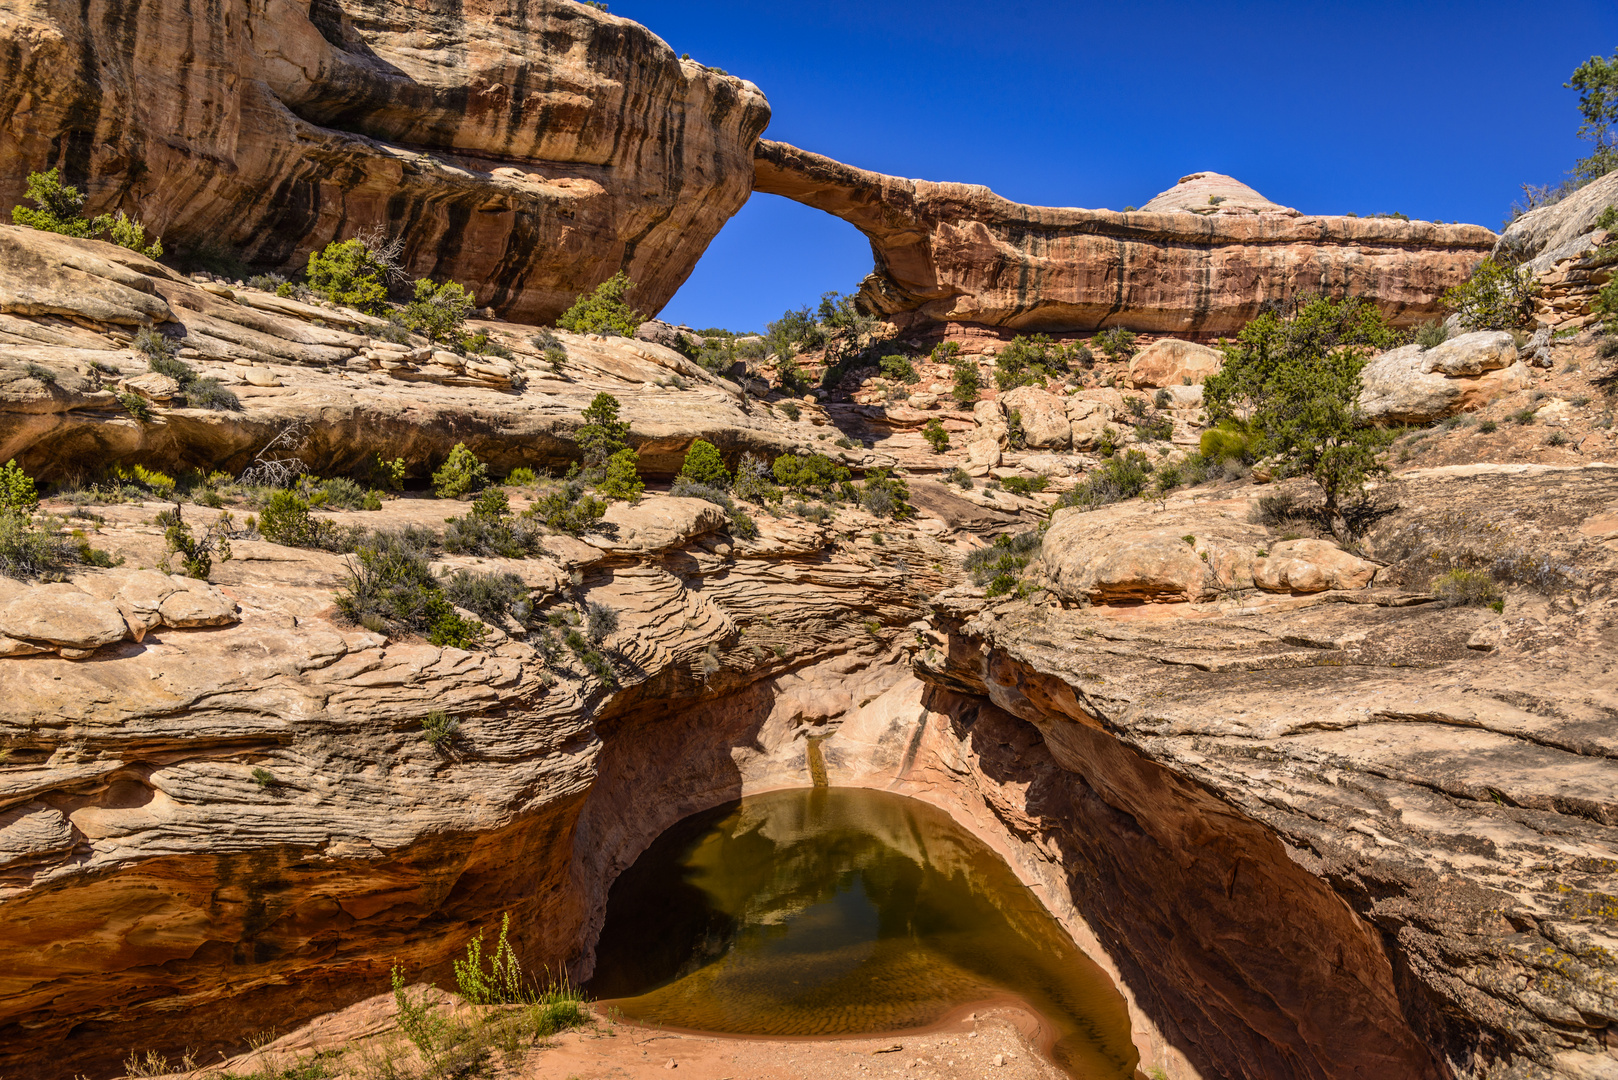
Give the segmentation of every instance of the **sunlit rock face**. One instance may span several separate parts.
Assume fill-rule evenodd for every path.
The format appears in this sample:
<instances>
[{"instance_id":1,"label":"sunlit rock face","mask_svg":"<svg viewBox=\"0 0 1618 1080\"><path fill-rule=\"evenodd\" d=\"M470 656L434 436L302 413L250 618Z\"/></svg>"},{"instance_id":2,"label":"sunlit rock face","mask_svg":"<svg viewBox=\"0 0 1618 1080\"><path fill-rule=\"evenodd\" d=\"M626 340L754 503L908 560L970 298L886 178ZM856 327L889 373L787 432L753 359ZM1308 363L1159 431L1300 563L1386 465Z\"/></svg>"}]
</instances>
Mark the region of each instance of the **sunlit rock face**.
<instances>
[{"instance_id":1,"label":"sunlit rock face","mask_svg":"<svg viewBox=\"0 0 1618 1080\"><path fill-rule=\"evenodd\" d=\"M20 201L28 172L60 165L65 179L90 190L90 211L124 209L160 232L169 249L216 250L262 266L301 269L310 250L372 228L404 239L404 267L413 274L460 280L502 314L526 320L553 319L579 294L622 268L638 283L634 302L653 312L673 295L713 236L750 195L753 145L769 120L768 104L754 85L678 58L665 42L637 24L568 0L406 4L391 0L227 0L221 5L93 3L69 7L25 0L0 25L0 147L0 204Z\"/></svg>"},{"instance_id":2,"label":"sunlit rock face","mask_svg":"<svg viewBox=\"0 0 1618 1080\"><path fill-rule=\"evenodd\" d=\"M1025 206L1006 200L983 186L902 179L866 171L784 144L764 140L758 147L756 190L782 195L844 218L870 237L877 264L860 293L866 305L903 325L978 323L1018 330L1086 331L1111 326L1201 338L1233 335L1268 302L1319 293L1370 298L1398 325L1412 325L1439 312L1442 292L1461 281L1489 252L1496 238L1487 228L1381 218L1306 215L1270 201L1240 182L1212 173L1194 173L1135 212Z\"/></svg>"}]
</instances>

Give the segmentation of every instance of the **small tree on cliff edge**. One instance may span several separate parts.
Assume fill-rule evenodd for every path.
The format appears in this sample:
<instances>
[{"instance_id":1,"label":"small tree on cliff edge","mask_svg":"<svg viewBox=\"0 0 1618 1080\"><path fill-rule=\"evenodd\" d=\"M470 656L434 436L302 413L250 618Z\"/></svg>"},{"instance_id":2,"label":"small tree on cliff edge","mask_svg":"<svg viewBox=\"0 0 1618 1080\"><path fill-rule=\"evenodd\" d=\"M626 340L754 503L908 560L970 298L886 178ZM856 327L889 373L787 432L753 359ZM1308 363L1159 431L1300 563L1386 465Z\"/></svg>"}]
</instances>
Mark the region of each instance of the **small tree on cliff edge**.
<instances>
[{"instance_id":1,"label":"small tree on cliff edge","mask_svg":"<svg viewBox=\"0 0 1618 1080\"><path fill-rule=\"evenodd\" d=\"M1374 306L1352 298L1338 301L1321 296L1304 303L1290 317L1267 311L1244 327L1234 345L1226 348L1223 369L1205 382L1204 397L1211 420L1236 422L1257 435L1257 452L1274 460L1277 477L1309 476L1323 491L1327 521L1339 542L1351 539L1342 508L1347 500L1361 493L1366 479L1387 470L1378 457L1386 436L1365 422L1358 407L1362 369L1372 353L1398 343L1399 337Z\"/></svg>"}]
</instances>

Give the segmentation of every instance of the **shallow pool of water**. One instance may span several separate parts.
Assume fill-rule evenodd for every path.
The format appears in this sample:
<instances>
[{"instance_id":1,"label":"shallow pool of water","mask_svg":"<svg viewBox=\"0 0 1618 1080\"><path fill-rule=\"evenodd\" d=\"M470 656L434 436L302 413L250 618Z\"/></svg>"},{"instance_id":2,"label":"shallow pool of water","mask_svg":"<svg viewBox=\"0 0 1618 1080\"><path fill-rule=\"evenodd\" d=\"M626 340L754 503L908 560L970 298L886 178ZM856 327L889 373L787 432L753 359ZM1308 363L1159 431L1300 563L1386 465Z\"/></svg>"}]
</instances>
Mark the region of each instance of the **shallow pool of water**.
<instances>
[{"instance_id":1,"label":"shallow pool of water","mask_svg":"<svg viewBox=\"0 0 1618 1080\"><path fill-rule=\"evenodd\" d=\"M817 788L763 794L687 819L662 835L612 887L590 994L615 1003L631 1019L690 1029L765 1036L849 1035L927 1026L956 1006L1013 994L1041 1015L1055 1035L1054 1055L1071 1076L1100 1080L1129 1077L1137 1061L1124 1002L1103 971L1084 956L999 857L940 810L902 796L860 789Z\"/></svg>"}]
</instances>

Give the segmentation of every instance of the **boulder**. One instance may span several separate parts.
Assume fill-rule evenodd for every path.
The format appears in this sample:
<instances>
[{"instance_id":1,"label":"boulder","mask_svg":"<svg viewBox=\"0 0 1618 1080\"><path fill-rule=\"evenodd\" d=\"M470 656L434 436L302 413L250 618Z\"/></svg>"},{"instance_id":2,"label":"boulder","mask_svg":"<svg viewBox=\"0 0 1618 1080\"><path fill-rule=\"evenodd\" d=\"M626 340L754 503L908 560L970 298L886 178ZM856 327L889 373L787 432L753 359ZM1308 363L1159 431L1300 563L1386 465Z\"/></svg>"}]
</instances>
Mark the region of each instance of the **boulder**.
<instances>
[{"instance_id":1,"label":"boulder","mask_svg":"<svg viewBox=\"0 0 1618 1080\"><path fill-rule=\"evenodd\" d=\"M1594 248L1597 231L1595 220L1607 206L1618 204L1618 172L1612 172L1590 183L1557 202L1532 210L1513 221L1501 234L1496 251L1508 249L1529 259L1528 265L1535 274L1542 274L1553 269L1558 262L1582 255Z\"/></svg>"},{"instance_id":2,"label":"boulder","mask_svg":"<svg viewBox=\"0 0 1618 1080\"><path fill-rule=\"evenodd\" d=\"M1258 558L1253 563L1253 581L1258 588L1275 592L1317 592L1332 589L1352 590L1366 588L1378 570L1375 565L1340 549L1335 543L1316 539L1300 539L1276 544L1269 549L1267 556Z\"/></svg>"},{"instance_id":3,"label":"boulder","mask_svg":"<svg viewBox=\"0 0 1618 1080\"><path fill-rule=\"evenodd\" d=\"M27 642L48 644L76 652L95 649L124 639L130 632L117 606L112 602L91 596L72 584L58 583L38 586L0 605L0 635Z\"/></svg>"},{"instance_id":4,"label":"boulder","mask_svg":"<svg viewBox=\"0 0 1618 1080\"><path fill-rule=\"evenodd\" d=\"M120 385L123 390L133 392L153 403L168 404L179 392L179 383L174 378L154 372L147 372L140 375L122 380Z\"/></svg>"},{"instance_id":5,"label":"boulder","mask_svg":"<svg viewBox=\"0 0 1618 1080\"><path fill-rule=\"evenodd\" d=\"M176 628L227 625L237 621L238 605L218 589L205 582L186 579L162 601L159 611L165 625Z\"/></svg>"},{"instance_id":6,"label":"boulder","mask_svg":"<svg viewBox=\"0 0 1618 1080\"><path fill-rule=\"evenodd\" d=\"M1044 539L1039 557L1030 566L1030 575L1066 601L1095 604L1200 601L1234 588L1252 587L1252 551L1249 546L1220 537L1188 536L1175 529L1108 532L1080 511L1058 511Z\"/></svg>"},{"instance_id":7,"label":"boulder","mask_svg":"<svg viewBox=\"0 0 1618 1080\"><path fill-rule=\"evenodd\" d=\"M1094 450L1100 443L1104 430L1114 421L1115 411L1107 402L1078 398L1069 398L1066 404L1070 423L1072 449L1084 451Z\"/></svg>"},{"instance_id":8,"label":"boulder","mask_svg":"<svg viewBox=\"0 0 1618 1080\"><path fill-rule=\"evenodd\" d=\"M993 440L997 445L1003 444L1008 430L1005 411L1000 400L988 401L977 401L973 407L974 418L978 428L974 436L974 441L981 439Z\"/></svg>"},{"instance_id":9,"label":"boulder","mask_svg":"<svg viewBox=\"0 0 1618 1080\"><path fill-rule=\"evenodd\" d=\"M1528 387L1529 371L1520 361L1476 375L1450 375L1424 370L1427 351L1414 343L1374 357L1362 371L1363 388L1358 402L1367 417L1373 421L1420 424L1430 423L1458 413L1478 410L1500 397ZM1479 364L1500 354L1492 347L1479 347L1475 355ZM1470 353L1452 354L1445 362L1464 366ZM1480 335L1464 335L1469 339Z\"/></svg>"},{"instance_id":10,"label":"boulder","mask_svg":"<svg viewBox=\"0 0 1618 1080\"><path fill-rule=\"evenodd\" d=\"M649 552L677 547L692 539L722 528L728 519L723 508L701 499L660 496L646 496L637 503L613 502L609 507L604 520L618 529L611 546L615 550L633 552Z\"/></svg>"},{"instance_id":11,"label":"boulder","mask_svg":"<svg viewBox=\"0 0 1618 1080\"><path fill-rule=\"evenodd\" d=\"M1022 468L1039 476L1060 477L1076 475L1082 471L1080 460L1067 455L1047 454L1031 454L1023 457L1020 462Z\"/></svg>"},{"instance_id":12,"label":"boulder","mask_svg":"<svg viewBox=\"0 0 1618 1080\"><path fill-rule=\"evenodd\" d=\"M1518 352L1513 335L1503 331L1480 331L1461 335L1422 352L1421 373L1435 373L1447 376L1477 375L1509 366L1518 361Z\"/></svg>"},{"instance_id":13,"label":"boulder","mask_svg":"<svg viewBox=\"0 0 1618 1080\"><path fill-rule=\"evenodd\" d=\"M967 445L965 469L972 476L986 476L989 470L999 465L1001 458L1001 448L997 438L980 438Z\"/></svg>"},{"instance_id":14,"label":"boulder","mask_svg":"<svg viewBox=\"0 0 1618 1080\"><path fill-rule=\"evenodd\" d=\"M1036 386L1022 386L1003 394L999 400L1004 409L1018 411L1026 447L1038 449L1067 449L1071 444L1071 427L1064 401Z\"/></svg>"},{"instance_id":15,"label":"boulder","mask_svg":"<svg viewBox=\"0 0 1618 1080\"><path fill-rule=\"evenodd\" d=\"M1137 354L1129 363L1129 378L1134 388L1182 387L1202 384L1208 376L1220 371L1224 357L1220 351L1203 345L1177 339L1168 338L1156 342Z\"/></svg>"}]
</instances>

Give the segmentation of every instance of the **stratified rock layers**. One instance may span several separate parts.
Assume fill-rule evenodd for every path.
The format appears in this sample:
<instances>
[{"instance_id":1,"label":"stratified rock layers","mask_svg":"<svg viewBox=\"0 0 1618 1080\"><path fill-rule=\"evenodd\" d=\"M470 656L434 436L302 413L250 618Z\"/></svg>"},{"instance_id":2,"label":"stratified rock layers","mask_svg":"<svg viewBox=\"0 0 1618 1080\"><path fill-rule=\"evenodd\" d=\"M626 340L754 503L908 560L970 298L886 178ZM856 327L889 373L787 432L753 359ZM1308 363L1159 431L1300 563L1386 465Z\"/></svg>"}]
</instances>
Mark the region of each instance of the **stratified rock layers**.
<instances>
[{"instance_id":1,"label":"stratified rock layers","mask_svg":"<svg viewBox=\"0 0 1618 1080\"><path fill-rule=\"evenodd\" d=\"M843 218L868 235L877 265L860 292L869 307L904 325L956 322L988 324L1015 330L1090 330L1112 326L1195 337L1233 335L1268 302L1317 293L1361 296L1375 301L1397 325L1411 325L1437 313L1443 290L1461 282L1494 245L1495 235L1486 228L1378 218L1306 216L1281 208L1272 213L1127 212L1026 206L1008 201L982 186L901 179L861 170L785 144L762 140L757 147L755 190L787 197Z\"/></svg>"},{"instance_id":2,"label":"stratified rock layers","mask_svg":"<svg viewBox=\"0 0 1618 1080\"><path fill-rule=\"evenodd\" d=\"M754 142L769 120L768 104L755 86L684 60L644 27L567 0L399 3L395 0L227 0L223 5L91 3L70 7L23 0L0 25L0 198L5 207L21 200L28 171L59 165L67 181L88 187L92 212L122 208L159 231L168 247L236 254L253 264L301 269L306 256L330 240L374 228L404 239L403 263L412 274L460 280L503 315L524 320L554 319L576 296L622 268L639 284L631 299L653 312L674 294L714 235L749 196Z\"/></svg>"}]
</instances>

